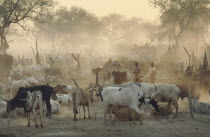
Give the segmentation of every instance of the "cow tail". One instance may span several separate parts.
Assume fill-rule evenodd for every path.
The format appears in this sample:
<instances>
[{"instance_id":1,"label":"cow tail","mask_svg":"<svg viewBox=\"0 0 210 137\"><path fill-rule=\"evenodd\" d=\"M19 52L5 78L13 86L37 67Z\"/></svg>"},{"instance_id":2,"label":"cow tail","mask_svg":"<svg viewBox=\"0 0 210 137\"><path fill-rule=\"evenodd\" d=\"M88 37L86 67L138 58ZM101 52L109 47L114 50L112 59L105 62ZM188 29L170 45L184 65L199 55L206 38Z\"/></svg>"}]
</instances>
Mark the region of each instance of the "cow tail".
<instances>
[{"instance_id":1,"label":"cow tail","mask_svg":"<svg viewBox=\"0 0 210 137\"><path fill-rule=\"evenodd\" d=\"M157 87L154 83L155 91L156 93L157 91Z\"/></svg>"}]
</instances>

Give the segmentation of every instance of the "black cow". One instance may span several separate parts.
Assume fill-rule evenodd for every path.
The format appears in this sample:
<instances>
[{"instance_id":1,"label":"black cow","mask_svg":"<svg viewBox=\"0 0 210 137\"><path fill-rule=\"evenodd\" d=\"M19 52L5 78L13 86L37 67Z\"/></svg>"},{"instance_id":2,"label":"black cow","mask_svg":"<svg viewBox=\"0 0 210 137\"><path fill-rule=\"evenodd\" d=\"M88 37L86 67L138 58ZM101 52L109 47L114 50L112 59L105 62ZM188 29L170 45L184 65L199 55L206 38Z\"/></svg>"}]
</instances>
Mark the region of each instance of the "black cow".
<instances>
[{"instance_id":1,"label":"black cow","mask_svg":"<svg viewBox=\"0 0 210 137\"><path fill-rule=\"evenodd\" d=\"M24 88L26 87L20 87L16 96L12 99L8 101L7 102L7 113L9 113L13 110L18 107L19 108L24 108L24 111L27 112L26 109L26 101L23 101L23 99L26 99L27 95L27 93L25 92L29 91L31 92L40 90L41 91L43 96L43 100L46 102L47 112L46 116L51 116L51 108L50 99L54 92L53 93L53 88L47 85L40 85L38 86L28 87Z\"/></svg>"}]
</instances>

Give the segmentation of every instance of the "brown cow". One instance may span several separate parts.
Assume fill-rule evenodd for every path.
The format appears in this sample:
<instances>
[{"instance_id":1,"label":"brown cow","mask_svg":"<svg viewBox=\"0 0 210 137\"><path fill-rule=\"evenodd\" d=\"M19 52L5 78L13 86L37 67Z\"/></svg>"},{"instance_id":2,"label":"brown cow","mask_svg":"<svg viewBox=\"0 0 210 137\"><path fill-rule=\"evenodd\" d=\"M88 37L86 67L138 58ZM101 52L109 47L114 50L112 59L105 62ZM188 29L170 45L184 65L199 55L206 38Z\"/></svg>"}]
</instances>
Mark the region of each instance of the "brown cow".
<instances>
[{"instance_id":1,"label":"brown cow","mask_svg":"<svg viewBox=\"0 0 210 137\"><path fill-rule=\"evenodd\" d=\"M112 75L114 78L114 84L121 84L128 81L127 75L127 71L123 72L118 71L114 71L113 70Z\"/></svg>"}]
</instances>

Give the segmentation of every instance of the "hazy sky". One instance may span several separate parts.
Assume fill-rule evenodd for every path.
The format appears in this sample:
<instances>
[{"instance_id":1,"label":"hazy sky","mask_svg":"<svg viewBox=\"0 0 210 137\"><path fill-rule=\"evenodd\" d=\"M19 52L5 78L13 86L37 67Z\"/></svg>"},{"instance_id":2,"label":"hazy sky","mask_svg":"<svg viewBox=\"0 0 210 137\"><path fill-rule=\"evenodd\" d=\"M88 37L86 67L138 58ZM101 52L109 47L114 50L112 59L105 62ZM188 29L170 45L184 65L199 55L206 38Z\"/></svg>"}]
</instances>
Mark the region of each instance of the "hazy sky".
<instances>
[{"instance_id":1,"label":"hazy sky","mask_svg":"<svg viewBox=\"0 0 210 137\"><path fill-rule=\"evenodd\" d=\"M159 13L157 9L155 9L149 5L149 0L56 0L61 3L60 4L60 5L69 7L74 6L78 6L84 8L89 11L93 13L98 16L103 16L114 12L117 13L124 15L127 17L141 17L145 20L149 21L153 21L157 19L158 19L158 17Z\"/></svg>"}]
</instances>

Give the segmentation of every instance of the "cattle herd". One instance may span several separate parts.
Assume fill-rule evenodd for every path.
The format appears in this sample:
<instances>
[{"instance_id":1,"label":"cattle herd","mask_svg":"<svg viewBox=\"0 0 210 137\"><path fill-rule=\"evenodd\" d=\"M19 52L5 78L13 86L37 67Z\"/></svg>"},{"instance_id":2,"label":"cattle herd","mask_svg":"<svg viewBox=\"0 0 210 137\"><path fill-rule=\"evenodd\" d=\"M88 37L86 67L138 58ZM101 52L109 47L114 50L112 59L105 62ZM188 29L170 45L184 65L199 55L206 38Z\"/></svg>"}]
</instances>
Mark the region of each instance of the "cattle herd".
<instances>
[{"instance_id":1,"label":"cattle herd","mask_svg":"<svg viewBox=\"0 0 210 137\"><path fill-rule=\"evenodd\" d=\"M43 118L43 114L46 114L46 117L51 117L51 114L57 114L60 110L61 106L67 105L74 115L73 116L74 121L78 120L77 116L80 112L80 106L84 113L83 117L84 119L93 117L90 112L90 109L93 104L102 103L104 108L104 125L107 126L107 114L109 115L110 121L113 125L117 120L118 122L121 114L121 109L124 108L130 113L132 118L133 124L136 124L136 115L140 116L144 115L146 110L149 110L150 114L156 117L160 112L161 108L159 103L164 102L167 104L165 110L167 118L170 113L169 111L173 105L175 109L175 113L174 118L177 117L179 110L179 105L178 103L179 99L189 98L189 92L187 87L173 84L154 84L139 82L128 82L120 84L106 84L106 78L104 78L104 82L102 86L98 82L98 77L96 77L96 84L91 83L88 88L83 88L79 85L75 79L71 78L71 81L75 84L73 85L57 84L56 86L52 86L48 84L45 77L34 77L32 78L27 78L14 82L10 89L15 92L15 96L11 99L7 99L4 97L0 96L0 113L2 117L8 115L9 113L16 112L19 110L23 111L20 113L26 114L28 118L28 122L27 126L30 127L30 115L33 115L34 120L36 129L39 126L37 121L37 117L40 117L40 127L44 127ZM193 102L192 104L194 112L199 113L210 114L210 104L203 102L199 102L199 97L193 96L192 98ZM43 85L39 85L40 81L47 83ZM143 120L144 119L140 118L140 123L143 124ZM20 75L16 71L16 76ZM88 112L88 116L86 115L86 111Z\"/></svg>"}]
</instances>

